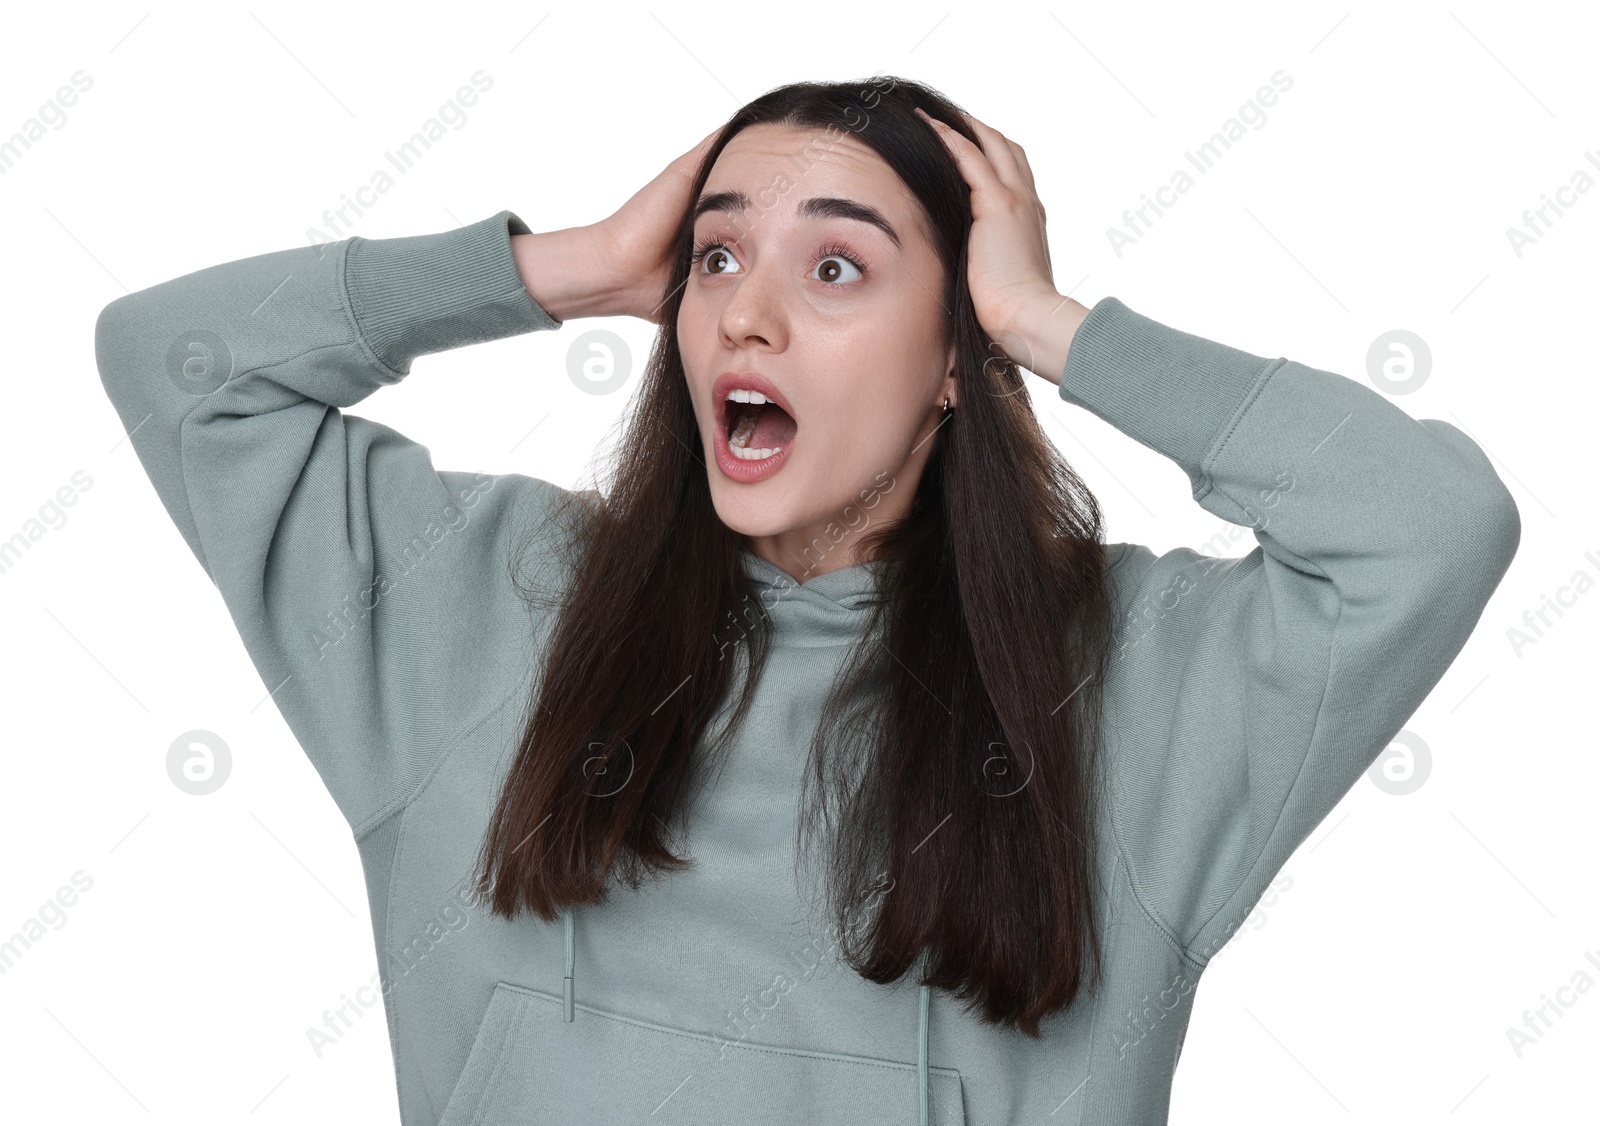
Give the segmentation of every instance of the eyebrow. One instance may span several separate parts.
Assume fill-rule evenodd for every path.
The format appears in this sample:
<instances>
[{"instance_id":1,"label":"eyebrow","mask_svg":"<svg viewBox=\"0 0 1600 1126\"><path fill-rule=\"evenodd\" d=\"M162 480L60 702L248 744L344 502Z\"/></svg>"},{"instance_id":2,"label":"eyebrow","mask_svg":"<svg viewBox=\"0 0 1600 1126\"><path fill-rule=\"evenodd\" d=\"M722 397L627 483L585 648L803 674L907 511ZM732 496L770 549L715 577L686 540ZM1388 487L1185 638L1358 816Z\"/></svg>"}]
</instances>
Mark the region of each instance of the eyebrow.
<instances>
[{"instance_id":1,"label":"eyebrow","mask_svg":"<svg viewBox=\"0 0 1600 1126\"><path fill-rule=\"evenodd\" d=\"M836 218L853 220L873 225L885 233L898 248L901 244L900 237L893 226L879 210L857 201L838 197L811 197L800 202L797 211L800 217L809 219ZM749 198L742 191L733 190L715 193L701 197L694 207L691 222L709 212L723 212L740 215L747 214L750 204Z\"/></svg>"}]
</instances>

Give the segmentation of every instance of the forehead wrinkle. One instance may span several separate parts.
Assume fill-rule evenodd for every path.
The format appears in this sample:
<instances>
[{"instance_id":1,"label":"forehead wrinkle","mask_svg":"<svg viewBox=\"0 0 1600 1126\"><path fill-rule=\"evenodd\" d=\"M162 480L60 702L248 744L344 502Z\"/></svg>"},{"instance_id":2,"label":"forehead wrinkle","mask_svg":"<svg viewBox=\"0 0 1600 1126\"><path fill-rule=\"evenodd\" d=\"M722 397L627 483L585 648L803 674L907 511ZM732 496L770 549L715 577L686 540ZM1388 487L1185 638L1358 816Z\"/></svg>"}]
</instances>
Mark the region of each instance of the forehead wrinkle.
<instances>
[{"instance_id":1,"label":"forehead wrinkle","mask_svg":"<svg viewBox=\"0 0 1600 1126\"><path fill-rule=\"evenodd\" d=\"M886 172L897 187L902 187L879 153L851 137L836 139L816 150L811 131L768 121L752 127L735 136L719 156L716 165L755 163L758 176L767 161L782 161L781 171L796 187L816 168L830 166L847 177L853 176L870 182L883 179ZM840 218L869 223L884 233L897 248L903 248L902 238L882 208L854 199L837 190L802 200L794 212L802 219ZM751 207L751 197L737 187L701 196L689 217L695 221L708 212L719 211L737 217L747 217ZM812 165L796 173L791 163L803 152L813 153ZM906 202L903 190L896 195L896 202ZM781 136L767 136L775 130Z\"/></svg>"},{"instance_id":2,"label":"forehead wrinkle","mask_svg":"<svg viewBox=\"0 0 1600 1126\"><path fill-rule=\"evenodd\" d=\"M877 208L853 199L831 196L808 198L800 202L796 213L802 218L813 219L836 218L865 223L881 231L898 248L902 247L901 238L887 217ZM716 211L742 216L749 212L750 199L743 191L729 190L705 195L698 200L693 211L692 219L697 220L706 213Z\"/></svg>"}]
</instances>

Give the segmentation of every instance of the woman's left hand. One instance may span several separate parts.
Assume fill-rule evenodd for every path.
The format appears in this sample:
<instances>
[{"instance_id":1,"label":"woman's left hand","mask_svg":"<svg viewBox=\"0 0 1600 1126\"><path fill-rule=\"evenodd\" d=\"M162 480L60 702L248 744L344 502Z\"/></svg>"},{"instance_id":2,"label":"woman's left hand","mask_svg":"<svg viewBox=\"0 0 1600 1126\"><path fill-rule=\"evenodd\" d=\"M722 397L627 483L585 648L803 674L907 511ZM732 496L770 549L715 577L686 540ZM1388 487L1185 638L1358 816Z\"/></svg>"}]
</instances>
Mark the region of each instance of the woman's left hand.
<instances>
[{"instance_id":1,"label":"woman's left hand","mask_svg":"<svg viewBox=\"0 0 1600 1126\"><path fill-rule=\"evenodd\" d=\"M968 287L980 324L1009 360L1053 382L1060 382L1070 337L1089 310L1055 290L1045 231L1045 210L1035 190L1032 172L1022 147L967 113L963 117L982 142L981 148L944 123L917 109L946 145L970 189L973 220L968 242Z\"/></svg>"}]
</instances>

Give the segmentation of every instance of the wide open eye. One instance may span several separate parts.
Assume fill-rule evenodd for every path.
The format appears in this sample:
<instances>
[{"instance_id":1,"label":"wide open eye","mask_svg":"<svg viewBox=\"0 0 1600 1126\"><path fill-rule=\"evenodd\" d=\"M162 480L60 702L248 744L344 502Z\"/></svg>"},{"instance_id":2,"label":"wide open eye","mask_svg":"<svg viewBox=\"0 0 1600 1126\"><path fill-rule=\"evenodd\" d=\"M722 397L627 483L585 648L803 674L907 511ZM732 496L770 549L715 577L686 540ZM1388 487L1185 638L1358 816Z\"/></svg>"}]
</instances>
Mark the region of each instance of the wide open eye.
<instances>
[{"instance_id":1,"label":"wide open eye","mask_svg":"<svg viewBox=\"0 0 1600 1126\"><path fill-rule=\"evenodd\" d=\"M832 284L844 284L859 280L866 272L866 266L841 246L828 246L817 251L821 258L816 269L811 276ZM821 271L822 276L818 277L817 271Z\"/></svg>"},{"instance_id":2,"label":"wide open eye","mask_svg":"<svg viewBox=\"0 0 1600 1126\"><path fill-rule=\"evenodd\" d=\"M721 276L736 273L740 267L725 243L716 238L695 245L690 264L700 264L703 260L705 268L702 272L717 276Z\"/></svg>"},{"instance_id":3,"label":"wide open eye","mask_svg":"<svg viewBox=\"0 0 1600 1126\"><path fill-rule=\"evenodd\" d=\"M841 255L830 255L819 262L816 270L821 272L820 278L815 270L812 276L829 283L846 283L858 280L861 276L861 271L853 262Z\"/></svg>"}]
</instances>

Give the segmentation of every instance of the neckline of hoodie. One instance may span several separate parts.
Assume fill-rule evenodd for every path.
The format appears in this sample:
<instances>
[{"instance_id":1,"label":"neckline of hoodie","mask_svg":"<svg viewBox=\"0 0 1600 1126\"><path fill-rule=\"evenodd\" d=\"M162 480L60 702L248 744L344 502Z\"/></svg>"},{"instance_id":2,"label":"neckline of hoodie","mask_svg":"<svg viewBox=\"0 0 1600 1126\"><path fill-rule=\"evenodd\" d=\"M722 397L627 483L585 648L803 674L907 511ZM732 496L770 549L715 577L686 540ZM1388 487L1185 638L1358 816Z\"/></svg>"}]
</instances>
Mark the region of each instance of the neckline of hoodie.
<instances>
[{"instance_id":1,"label":"neckline of hoodie","mask_svg":"<svg viewBox=\"0 0 1600 1126\"><path fill-rule=\"evenodd\" d=\"M747 549L741 549L741 558L746 576L779 591L779 602L797 597L821 597L845 610L858 612L868 610L877 597L878 583L875 564L871 562L859 563L815 576L801 583L771 562Z\"/></svg>"}]
</instances>

